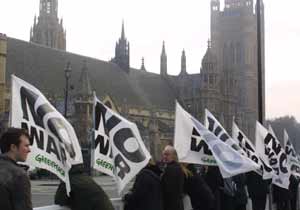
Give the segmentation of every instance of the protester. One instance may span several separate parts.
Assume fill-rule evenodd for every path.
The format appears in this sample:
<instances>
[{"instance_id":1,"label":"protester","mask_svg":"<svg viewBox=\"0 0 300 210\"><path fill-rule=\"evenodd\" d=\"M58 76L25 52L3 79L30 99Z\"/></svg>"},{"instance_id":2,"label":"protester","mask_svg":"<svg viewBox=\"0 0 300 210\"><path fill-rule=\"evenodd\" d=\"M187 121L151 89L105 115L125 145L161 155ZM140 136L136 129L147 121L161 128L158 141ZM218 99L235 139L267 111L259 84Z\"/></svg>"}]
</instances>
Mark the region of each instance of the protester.
<instances>
[{"instance_id":1,"label":"protester","mask_svg":"<svg viewBox=\"0 0 300 210\"><path fill-rule=\"evenodd\" d=\"M206 172L204 178L206 182L210 188L213 193L215 200L214 205L212 209L215 210L220 210L221 208L221 193L220 191L223 186L223 179L220 172L218 167L216 166L207 166Z\"/></svg>"},{"instance_id":2,"label":"protester","mask_svg":"<svg viewBox=\"0 0 300 210\"><path fill-rule=\"evenodd\" d=\"M84 172L84 168L83 164L78 164L72 166L71 170L69 171L70 181L71 188L70 197L67 196L65 183L60 183L55 195L55 204L69 207L73 210L112 210L114 209L110 200L106 193L103 190L93 179Z\"/></svg>"},{"instance_id":3,"label":"protester","mask_svg":"<svg viewBox=\"0 0 300 210\"><path fill-rule=\"evenodd\" d=\"M234 210L246 210L246 207L248 199L246 189L246 175L244 174L240 174L233 177L234 184L235 182L236 189L234 197Z\"/></svg>"},{"instance_id":4,"label":"protester","mask_svg":"<svg viewBox=\"0 0 300 210\"><path fill-rule=\"evenodd\" d=\"M291 197L291 210L296 210L297 208L296 209L297 201L298 190L299 182L299 177L294 176L296 175L291 174L290 179L289 189Z\"/></svg>"},{"instance_id":5,"label":"protester","mask_svg":"<svg viewBox=\"0 0 300 210\"><path fill-rule=\"evenodd\" d=\"M163 195L163 198L164 210L182 210L184 209L183 204L183 200L184 178L184 174L179 163L178 162L178 158L176 150L172 146L168 145L169 146L166 146L163 152L163 161L166 165L163 173L161 179Z\"/></svg>"},{"instance_id":6,"label":"protester","mask_svg":"<svg viewBox=\"0 0 300 210\"><path fill-rule=\"evenodd\" d=\"M253 171L249 172L248 171L246 178L246 184L248 189L249 197L250 197L252 202L252 206L253 210L265 210L267 194L269 193L269 186L272 180L272 179L267 180L263 180L262 176Z\"/></svg>"},{"instance_id":7,"label":"protester","mask_svg":"<svg viewBox=\"0 0 300 210\"><path fill-rule=\"evenodd\" d=\"M31 187L29 178L24 168L18 165L17 162L25 162L30 151L30 139L29 135L26 130L17 128L9 128L2 136L0 140L0 148L2 153L0 156L0 210L32 210L31 191Z\"/></svg>"},{"instance_id":8,"label":"protester","mask_svg":"<svg viewBox=\"0 0 300 210\"><path fill-rule=\"evenodd\" d=\"M124 210L163 210L163 204L160 180L160 169L155 164L153 160L150 160L147 166L140 171L136 177L135 182L131 191L125 195L123 199L125 206Z\"/></svg>"},{"instance_id":9,"label":"protester","mask_svg":"<svg viewBox=\"0 0 300 210\"><path fill-rule=\"evenodd\" d=\"M236 185L232 177L228 177L230 178L224 178L223 181L223 186L221 186L220 196L221 200L221 210L230 210L234 209L234 199L236 192Z\"/></svg>"},{"instance_id":10,"label":"protester","mask_svg":"<svg viewBox=\"0 0 300 210\"><path fill-rule=\"evenodd\" d=\"M274 203L276 203L277 207L278 210L291 210L290 202L291 198L291 196L289 190L278 186L277 185L273 185L273 193Z\"/></svg>"},{"instance_id":11,"label":"protester","mask_svg":"<svg viewBox=\"0 0 300 210\"><path fill-rule=\"evenodd\" d=\"M201 175L196 172L196 169L193 164L188 164L184 163L182 164L185 177L184 186L184 191L190 198L191 203L193 210L210 210L213 208L214 202L214 196L210 188L209 187L205 182Z\"/></svg>"}]
</instances>

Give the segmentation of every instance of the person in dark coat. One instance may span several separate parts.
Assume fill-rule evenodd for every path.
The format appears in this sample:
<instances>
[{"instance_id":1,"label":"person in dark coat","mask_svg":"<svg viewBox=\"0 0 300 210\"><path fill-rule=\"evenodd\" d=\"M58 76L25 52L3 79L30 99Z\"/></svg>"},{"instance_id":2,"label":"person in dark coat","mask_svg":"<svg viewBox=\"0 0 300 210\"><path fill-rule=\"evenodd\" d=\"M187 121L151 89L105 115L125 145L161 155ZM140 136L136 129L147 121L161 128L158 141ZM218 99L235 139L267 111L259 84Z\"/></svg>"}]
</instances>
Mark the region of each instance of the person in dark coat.
<instances>
[{"instance_id":1,"label":"person in dark coat","mask_svg":"<svg viewBox=\"0 0 300 210\"><path fill-rule=\"evenodd\" d=\"M2 153L0 156L0 210L32 210L31 191L31 186L29 178L26 172L23 167L17 164L17 162L25 162L30 151L30 139L29 135L26 130L17 128L9 128L2 136L0 140L0 148Z\"/></svg>"},{"instance_id":2,"label":"person in dark coat","mask_svg":"<svg viewBox=\"0 0 300 210\"><path fill-rule=\"evenodd\" d=\"M161 179L163 198L164 210L184 210L183 202L184 184L184 174L179 163L178 162L178 158L177 153L174 147L170 146L166 146L163 152L163 161L166 165L163 173Z\"/></svg>"},{"instance_id":3,"label":"person in dark coat","mask_svg":"<svg viewBox=\"0 0 300 210\"><path fill-rule=\"evenodd\" d=\"M234 197L234 205L235 205L234 209L237 210L246 210L246 207L248 199L246 189L246 175L244 174L240 174L233 177L234 184L235 182L236 189Z\"/></svg>"},{"instance_id":4,"label":"person in dark coat","mask_svg":"<svg viewBox=\"0 0 300 210\"><path fill-rule=\"evenodd\" d=\"M205 173L204 178L205 181L210 188L213 193L215 200L214 205L212 209L215 210L220 210L221 208L221 189L223 186L223 179L220 172L218 167L216 166L208 166Z\"/></svg>"},{"instance_id":5,"label":"person in dark coat","mask_svg":"<svg viewBox=\"0 0 300 210\"><path fill-rule=\"evenodd\" d=\"M135 182L131 191L125 195L123 199L125 204L125 208L123 209L130 210L163 210L163 203L160 180L160 170L151 159L148 165L140 171L136 177Z\"/></svg>"},{"instance_id":6,"label":"person in dark coat","mask_svg":"<svg viewBox=\"0 0 300 210\"><path fill-rule=\"evenodd\" d=\"M183 165L186 169L185 175L184 188L185 193L190 197L191 203L193 210L210 210L213 208L214 202L214 196L211 190L207 184L205 182L201 175L197 173L195 167L191 164L183 164Z\"/></svg>"},{"instance_id":7,"label":"person in dark coat","mask_svg":"<svg viewBox=\"0 0 300 210\"><path fill-rule=\"evenodd\" d=\"M291 197L291 210L296 210L297 208L296 209L297 199L299 183L299 178L292 174L291 173L290 180L289 189Z\"/></svg>"},{"instance_id":8,"label":"person in dark coat","mask_svg":"<svg viewBox=\"0 0 300 210\"><path fill-rule=\"evenodd\" d=\"M82 163L77 165L73 165L69 172L70 182L71 188L70 197L67 196L65 183L60 183L56 192L55 197L55 204L63 206L67 206L74 210L114 210L113 206L108 196L98 184L89 176L84 172L84 167Z\"/></svg>"},{"instance_id":9,"label":"person in dark coat","mask_svg":"<svg viewBox=\"0 0 300 210\"><path fill-rule=\"evenodd\" d=\"M290 202L291 198L291 196L289 190L278 186L277 185L273 185L273 189L274 201L276 203L277 207L278 210L291 210Z\"/></svg>"},{"instance_id":10,"label":"person in dark coat","mask_svg":"<svg viewBox=\"0 0 300 210\"><path fill-rule=\"evenodd\" d=\"M249 195L252 201L252 206L253 210L265 210L267 195L269 192L269 186L272 180L272 179L267 180L263 180L261 175L259 175L255 172L253 171L246 173L246 183Z\"/></svg>"}]
</instances>

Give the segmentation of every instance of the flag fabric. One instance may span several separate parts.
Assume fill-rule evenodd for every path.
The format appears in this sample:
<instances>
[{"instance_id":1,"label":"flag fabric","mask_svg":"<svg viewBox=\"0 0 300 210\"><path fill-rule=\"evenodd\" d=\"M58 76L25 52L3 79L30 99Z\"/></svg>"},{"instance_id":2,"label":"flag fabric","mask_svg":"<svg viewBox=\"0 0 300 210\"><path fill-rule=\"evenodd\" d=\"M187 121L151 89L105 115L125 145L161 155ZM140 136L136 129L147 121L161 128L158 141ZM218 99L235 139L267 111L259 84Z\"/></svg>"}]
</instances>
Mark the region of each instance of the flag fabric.
<instances>
[{"instance_id":1,"label":"flag fabric","mask_svg":"<svg viewBox=\"0 0 300 210\"><path fill-rule=\"evenodd\" d=\"M31 151L28 156L26 164L36 167L45 169L57 175L60 179L66 183L66 187L68 192L70 191L69 177L68 173L72 164L79 164L83 162L81 149L75 132L72 126L49 102L46 98L37 88L17 77L13 75L11 77L11 98L10 125L14 127L27 129L31 137Z\"/></svg>"},{"instance_id":2,"label":"flag fabric","mask_svg":"<svg viewBox=\"0 0 300 210\"><path fill-rule=\"evenodd\" d=\"M288 164L289 164L291 173L296 176L300 177L300 162L299 162L297 154L292 143L286 130L284 128L284 144L285 152L287 156Z\"/></svg>"},{"instance_id":3,"label":"flag fabric","mask_svg":"<svg viewBox=\"0 0 300 210\"><path fill-rule=\"evenodd\" d=\"M256 150L259 154L263 161L267 163L272 167L273 171L272 183L278 186L283 188L288 189L289 183L290 172L289 167L287 161L287 157L284 151L274 133L273 132L273 135L271 130L269 131L265 128L258 122L256 122Z\"/></svg>"},{"instance_id":4,"label":"flag fabric","mask_svg":"<svg viewBox=\"0 0 300 210\"><path fill-rule=\"evenodd\" d=\"M233 120L232 133L232 137L239 145L244 151L246 154L248 158L249 158L260 166L260 169L256 172L258 172L258 174L262 175L263 179L271 179L273 175L273 171L271 167L261 159L259 155L256 151L254 146L250 140L247 137L239 128Z\"/></svg>"},{"instance_id":5,"label":"flag fabric","mask_svg":"<svg viewBox=\"0 0 300 210\"><path fill-rule=\"evenodd\" d=\"M258 169L259 166L248 158L242 155L237 151L235 150L229 145L220 140L215 134L210 131L203 125L197 120L189 114L178 104L176 106L176 114L180 112L184 112L184 115L189 117L191 119L186 118L186 123L191 124L191 126L197 130L197 132L206 143L209 147L218 165L223 178L227 178L243 173ZM175 131L175 136L177 132L179 132Z\"/></svg>"},{"instance_id":6,"label":"flag fabric","mask_svg":"<svg viewBox=\"0 0 300 210\"><path fill-rule=\"evenodd\" d=\"M217 137L230 146L235 150L239 152L244 155L246 155L244 151L230 136L227 132L219 122L213 115L214 114L210 113L208 109L205 109L205 127L210 131Z\"/></svg>"},{"instance_id":7,"label":"flag fabric","mask_svg":"<svg viewBox=\"0 0 300 210\"><path fill-rule=\"evenodd\" d=\"M190 114L185 111L177 101L176 106L175 131L174 140L174 146L177 152L180 163L181 162L191 163L205 165L215 166L217 165L216 161L211 152L208 146L195 127L193 123L191 123L191 118Z\"/></svg>"},{"instance_id":8,"label":"flag fabric","mask_svg":"<svg viewBox=\"0 0 300 210\"><path fill-rule=\"evenodd\" d=\"M133 123L124 118L106 106L94 95L94 131L95 133L93 141L94 148L93 163L94 168L99 171L114 177L116 181L119 193L121 193L128 182L137 175L138 172L147 165L151 157L143 142L139 132L137 126Z\"/></svg>"}]
</instances>

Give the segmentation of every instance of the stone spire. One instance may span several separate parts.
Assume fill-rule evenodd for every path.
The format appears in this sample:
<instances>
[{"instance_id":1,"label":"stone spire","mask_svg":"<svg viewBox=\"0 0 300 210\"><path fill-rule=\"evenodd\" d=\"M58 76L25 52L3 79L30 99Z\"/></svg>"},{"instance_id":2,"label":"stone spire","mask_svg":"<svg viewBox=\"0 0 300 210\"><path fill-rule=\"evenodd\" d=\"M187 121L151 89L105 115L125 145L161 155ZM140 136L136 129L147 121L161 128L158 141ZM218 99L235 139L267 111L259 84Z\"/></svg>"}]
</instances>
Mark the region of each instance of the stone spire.
<instances>
[{"instance_id":1,"label":"stone spire","mask_svg":"<svg viewBox=\"0 0 300 210\"><path fill-rule=\"evenodd\" d=\"M40 0L40 7L38 21L34 16L34 24L30 31L30 41L39 44L47 46L53 48L64 50L66 50L66 36L65 31L63 27L62 20L63 19L59 20L58 15L58 0Z\"/></svg>"},{"instance_id":2,"label":"stone spire","mask_svg":"<svg viewBox=\"0 0 300 210\"><path fill-rule=\"evenodd\" d=\"M181 59L181 70L180 75L186 75L187 74L186 67L186 58L185 51L183 48Z\"/></svg>"},{"instance_id":3,"label":"stone spire","mask_svg":"<svg viewBox=\"0 0 300 210\"><path fill-rule=\"evenodd\" d=\"M116 42L115 53L115 57L112 61L115 63L122 69L126 72L128 73L130 69L130 46L125 36L124 21L122 23L121 36L117 43Z\"/></svg>"},{"instance_id":4,"label":"stone spire","mask_svg":"<svg viewBox=\"0 0 300 210\"><path fill-rule=\"evenodd\" d=\"M167 75L167 57L165 47L165 42L163 41L162 51L160 59L160 74L163 75Z\"/></svg>"}]
</instances>

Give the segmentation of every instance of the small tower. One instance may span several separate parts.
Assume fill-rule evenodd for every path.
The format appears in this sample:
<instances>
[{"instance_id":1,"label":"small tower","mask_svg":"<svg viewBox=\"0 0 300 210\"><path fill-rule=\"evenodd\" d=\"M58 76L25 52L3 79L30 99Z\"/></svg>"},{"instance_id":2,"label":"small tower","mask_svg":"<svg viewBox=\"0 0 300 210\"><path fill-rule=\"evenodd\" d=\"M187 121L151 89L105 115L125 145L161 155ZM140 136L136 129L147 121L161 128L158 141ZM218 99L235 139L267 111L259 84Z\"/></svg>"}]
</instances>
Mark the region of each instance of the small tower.
<instances>
[{"instance_id":1,"label":"small tower","mask_svg":"<svg viewBox=\"0 0 300 210\"><path fill-rule=\"evenodd\" d=\"M187 74L186 67L186 58L185 51L183 48L181 59L181 70L180 75L186 75Z\"/></svg>"},{"instance_id":2,"label":"small tower","mask_svg":"<svg viewBox=\"0 0 300 210\"><path fill-rule=\"evenodd\" d=\"M65 31L63 27L63 21L58 19L58 0L40 0L40 6L38 22L34 16L34 24L30 31L30 41L39 44L47 46L53 48L57 49L66 50L66 35Z\"/></svg>"},{"instance_id":3,"label":"small tower","mask_svg":"<svg viewBox=\"0 0 300 210\"><path fill-rule=\"evenodd\" d=\"M115 63L122 69L126 72L129 73L130 67L130 47L129 43L126 38L125 35L124 24L124 20L122 23L121 37L116 44L115 51L115 57L113 60L114 64Z\"/></svg>"},{"instance_id":4,"label":"small tower","mask_svg":"<svg viewBox=\"0 0 300 210\"><path fill-rule=\"evenodd\" d=\"M201 93L202 97L201 100L202 106L203 108L207 108L212 112L217 114L221 111L219 109L220 99L220 75L217 66L217 58L213 53L211 47L211 43L209 39L207 50L202 60L202 68L200 73L201 77L200 83L201 89ZM201 113L204 113L204 109L202 110L203 112Z\"/></svg>"},{"instance_id":5,"label":"small tower","mask_svg":"<svg viewBox=\"0 0 300 210\"><path fill-rule=\"evenodd\" d=\"M87 65L86 61L83 61L83 65L82 67L79 81L76 86L76 92L74 105L75 107L75 114L76 112L74 125L78 136L79 142L82 148L84 149L89 148L89 141L88 135L89 135L88 131L92 124L92 88L90 82Z\"/></svg>"},{"instance_id":6,"label":"small tower","mask_svg":"<svg viewBox=\"0 0 300 210\"><path fill-rule=\"evenodd\" d=\"M142 61L141 68L139 68L143 71L147 71L146 70L144 62L144 57L142 57Z\"/></svg>"},{"instance_id":7,"label":"small tower","mask_svg":"<svg viewBox=\"0 0 300 210\"><path fill-rule=\"evenodd\" d=\"M163 41L162 51L160 59L160 75L165 76L167 75L167 57L165 49L165 42Z\"/></svg>"}]
</instances>

